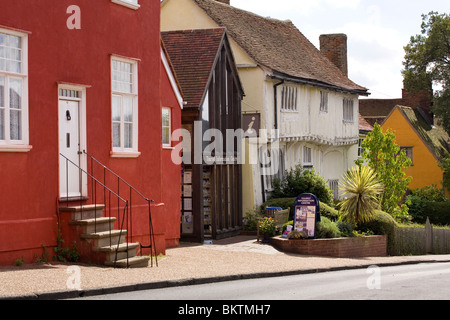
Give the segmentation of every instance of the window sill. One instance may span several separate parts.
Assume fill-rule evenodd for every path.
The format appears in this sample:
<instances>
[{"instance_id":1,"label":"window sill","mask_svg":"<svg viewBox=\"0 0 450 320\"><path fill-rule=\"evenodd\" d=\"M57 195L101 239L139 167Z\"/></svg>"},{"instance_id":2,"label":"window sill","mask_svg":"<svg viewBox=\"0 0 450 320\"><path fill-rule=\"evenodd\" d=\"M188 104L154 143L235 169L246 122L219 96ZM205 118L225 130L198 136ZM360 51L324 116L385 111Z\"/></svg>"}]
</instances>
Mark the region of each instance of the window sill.
<instances>
[{"instance_id":1,"label":"window sill","mask_svg":"<svg viewBox=\"0 0 450 320\"><path fill-rule=\"evenodd\" d=\"M163 145L162 148L164 150L173 150L176 148L168 145Z\"/></svg>"},{"instance_id":2,"label":"window sill","mask_svg":"<svg viewBox=\"0 0 450 320\"><path fill-rule=\"evenodd\" d=\"M33 147L30 145L0 145L0 152L22 153L26 153L31 151Z\"/></svg>"},{"instance_id":3,"label":"window sill","mask_svg":"<svg viewBox=\"0 0 450 320\"><path fill-rule=\"evenodd\" d=\"M140 8L140 5L138 4L133 3L123 0L111 0L112 2L117 4L120 5L124 6L131 9L136 10Z\"/></svg>"},{"instance_id":4,"label":"window sill","mask_svg":"<svg viewBox=\"0 0 450 320\"><path fill-rule=\"evenodd\" d=\"M133 152L115 151L111 151L110 154L111 157L114 158L137 158L142 154L139 152Z\"/></svg>"}]
</instances>

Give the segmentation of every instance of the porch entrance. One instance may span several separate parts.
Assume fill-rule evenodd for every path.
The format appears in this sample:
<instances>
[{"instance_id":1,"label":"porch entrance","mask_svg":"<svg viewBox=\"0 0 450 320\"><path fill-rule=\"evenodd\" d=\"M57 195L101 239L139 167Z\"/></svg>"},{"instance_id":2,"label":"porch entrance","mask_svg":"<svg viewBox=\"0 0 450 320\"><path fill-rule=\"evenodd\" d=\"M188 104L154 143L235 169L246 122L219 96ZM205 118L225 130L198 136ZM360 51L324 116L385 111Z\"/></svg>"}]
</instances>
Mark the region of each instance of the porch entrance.
<instances>
[{"instance_id":1,"label":"porch entrance","mask_svg":"<svg viewBox=\"0 0 450 320\"><path fill-rule=\"evenodd\" d=\"M64 157L59 156L59 182L60 198L74 198L83 196L84 187L83 176L79 168L86 168L85 157L82 152L83 148L83 128L85 128L82 119L82 91L59 88L59 151Z\"/></svg>"}]
</instances>

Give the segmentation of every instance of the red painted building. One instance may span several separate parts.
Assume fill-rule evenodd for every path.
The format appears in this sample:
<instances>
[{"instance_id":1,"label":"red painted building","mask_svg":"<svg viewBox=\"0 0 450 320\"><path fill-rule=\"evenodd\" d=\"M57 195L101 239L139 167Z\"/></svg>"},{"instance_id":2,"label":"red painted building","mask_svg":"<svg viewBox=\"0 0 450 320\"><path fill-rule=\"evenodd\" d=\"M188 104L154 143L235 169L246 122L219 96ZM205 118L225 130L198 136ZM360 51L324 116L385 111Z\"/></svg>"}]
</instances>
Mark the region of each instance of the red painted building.
<instances>
[{"instance_id":1,"label":"red painted building","mask_svg":"<svg viewBox=\"0 0 450 320\"><path fill-rule=\"evenodd\" d=\"M127 228L127 241L148 245L150 240L159 252L177 245L180 237L180 167L170 162L171 144L166 135L181 126L182 98L160 40L160 3L152 0L76 0L71 2L58 0L0 0L0 264L10 264L19 259L29 262L42 255L44 248L53 249L57 244L57 236L61 231L67 247L75 240L82 255L86 249L68 224L71 219L60 208L99 204L105 205L103 216L114 215L114 229ZM150 237L148 202L145 198L152 200L151 213L154 238Z\"/></svg>"}]
</instances>

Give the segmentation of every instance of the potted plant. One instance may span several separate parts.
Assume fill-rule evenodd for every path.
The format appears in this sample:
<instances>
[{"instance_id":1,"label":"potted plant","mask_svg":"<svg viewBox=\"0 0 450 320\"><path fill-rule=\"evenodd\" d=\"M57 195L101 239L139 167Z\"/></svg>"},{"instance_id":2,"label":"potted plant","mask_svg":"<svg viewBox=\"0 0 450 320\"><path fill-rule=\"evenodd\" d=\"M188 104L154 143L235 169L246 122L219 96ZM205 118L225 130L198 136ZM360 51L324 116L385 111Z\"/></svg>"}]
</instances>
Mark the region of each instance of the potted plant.
<instances>
[{"instance_id":1,"label":"potted plant","mask_svg":"<svg viewBox=\"0 0 450 320\"><path fill-rule=\"evenodd\" d=\"M263 239L264 244L269 242L269 238L273 236L277 233L278 229L277 225L277 221L270 217L264 217L264 219L260 224L260 229L263 235L264 235L264 241Z\"/></svg>"}]
</instances>

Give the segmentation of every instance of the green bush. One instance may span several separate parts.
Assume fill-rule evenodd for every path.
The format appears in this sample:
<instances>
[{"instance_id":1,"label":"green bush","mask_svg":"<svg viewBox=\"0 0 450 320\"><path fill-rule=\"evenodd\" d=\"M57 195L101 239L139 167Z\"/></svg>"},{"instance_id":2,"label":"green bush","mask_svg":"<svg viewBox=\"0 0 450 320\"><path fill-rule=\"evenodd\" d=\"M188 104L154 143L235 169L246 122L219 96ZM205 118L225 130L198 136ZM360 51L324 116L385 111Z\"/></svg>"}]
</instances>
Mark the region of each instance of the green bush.
<instances>
[{"instance_id":1,"label":"green bush","mask_svg":"<svg viewBox=\"0 0 450 320\"><path fill-rule=\"evenodd\" d=\"M354 237L354 234L352 224L350 223L339 220L335 222L337 226L341 233L341 237Z\"/></svg>"},{"instance_id":2,"label":"green bush","mask_svg":"<svg viewBox=\"0 0 450 320\"><path fill-rule=\"evenodd\" d=\"M358 227L358 231L366 233L372 231L376 235L388 235L393 233L395 228L397 224L393 217L389 214L378 209L375 213L375 217L372 221L362 224Z\"/></svg>"},{"instance_id":3,"label":"green bush","mask_svg":"<svg viewBox=\"0 0 450 320\"><path fill-rule=\"evenodd\" d=\"M316 238L319 239L341 238L341 233L337 225L332 221L326 217L322 217L320 222L318 224L317 222L316 231Z\"/></svg>"},{"instance_id":4,"label":"green bush","mask_svg":"<svg viewBox=\"0 0 450 320\"><path fill-rule=\"evenodd\" d=\"M429 217L431 223L435 225L450 225L450 201L440 202L436 202L426 201L425 206L424 217L426 222L426 217Z\"/></svg>"},{"instance_id":5,"label":"green bush","mask_svg":"<svg viewBox=\"0 0 450 320\"><path fill-rule=\"evenodd\" d=\"M423 224L426 222L427 217L429 217L431 223L438 225L450 225L450 201L430 201L423 197L414 194L407 196L406 200L408 204L409 209L409 213L412 218L412 222Z\"/></svg>"},{"instance_id":6,"label":"green bush","mask_svg":"<svg viewBox=\"0 0 450 320\"><path fill-rule=\"evenodd\" d=\"M340 215L339 211L332 207L322 202L320 202L320 210L322 218L323 216L328 218L333 221L338 221L340 217Z\"/></svg>"},{"instance_id":7,"label":"green bush","mask_svg":"<svg viewBox=\"0 0 450 320\"><path fill-rule=\"evenodd\" d=\"M417 196L427 201L443 202L447 200L443 189L439 188L435 185L430 185L432 186L428 186L418 189L412 190L412 195Z\"/></svg>"},{"instance_id":8,"label":"green bush","mask_svg":"<svg viewBox=\"0 0 450 320\"><path fill-rule=\"evenodd\" d=\"M282 180L276 179L274 181L274 185L273 198L277 198L296 197L303 193L312 193L321 201L330 205L333 203L333 193L330 189L324 178L316 173L314 170L305 170L299 165L294 168L287 171Z\"/></svg>"}]
</instances>

